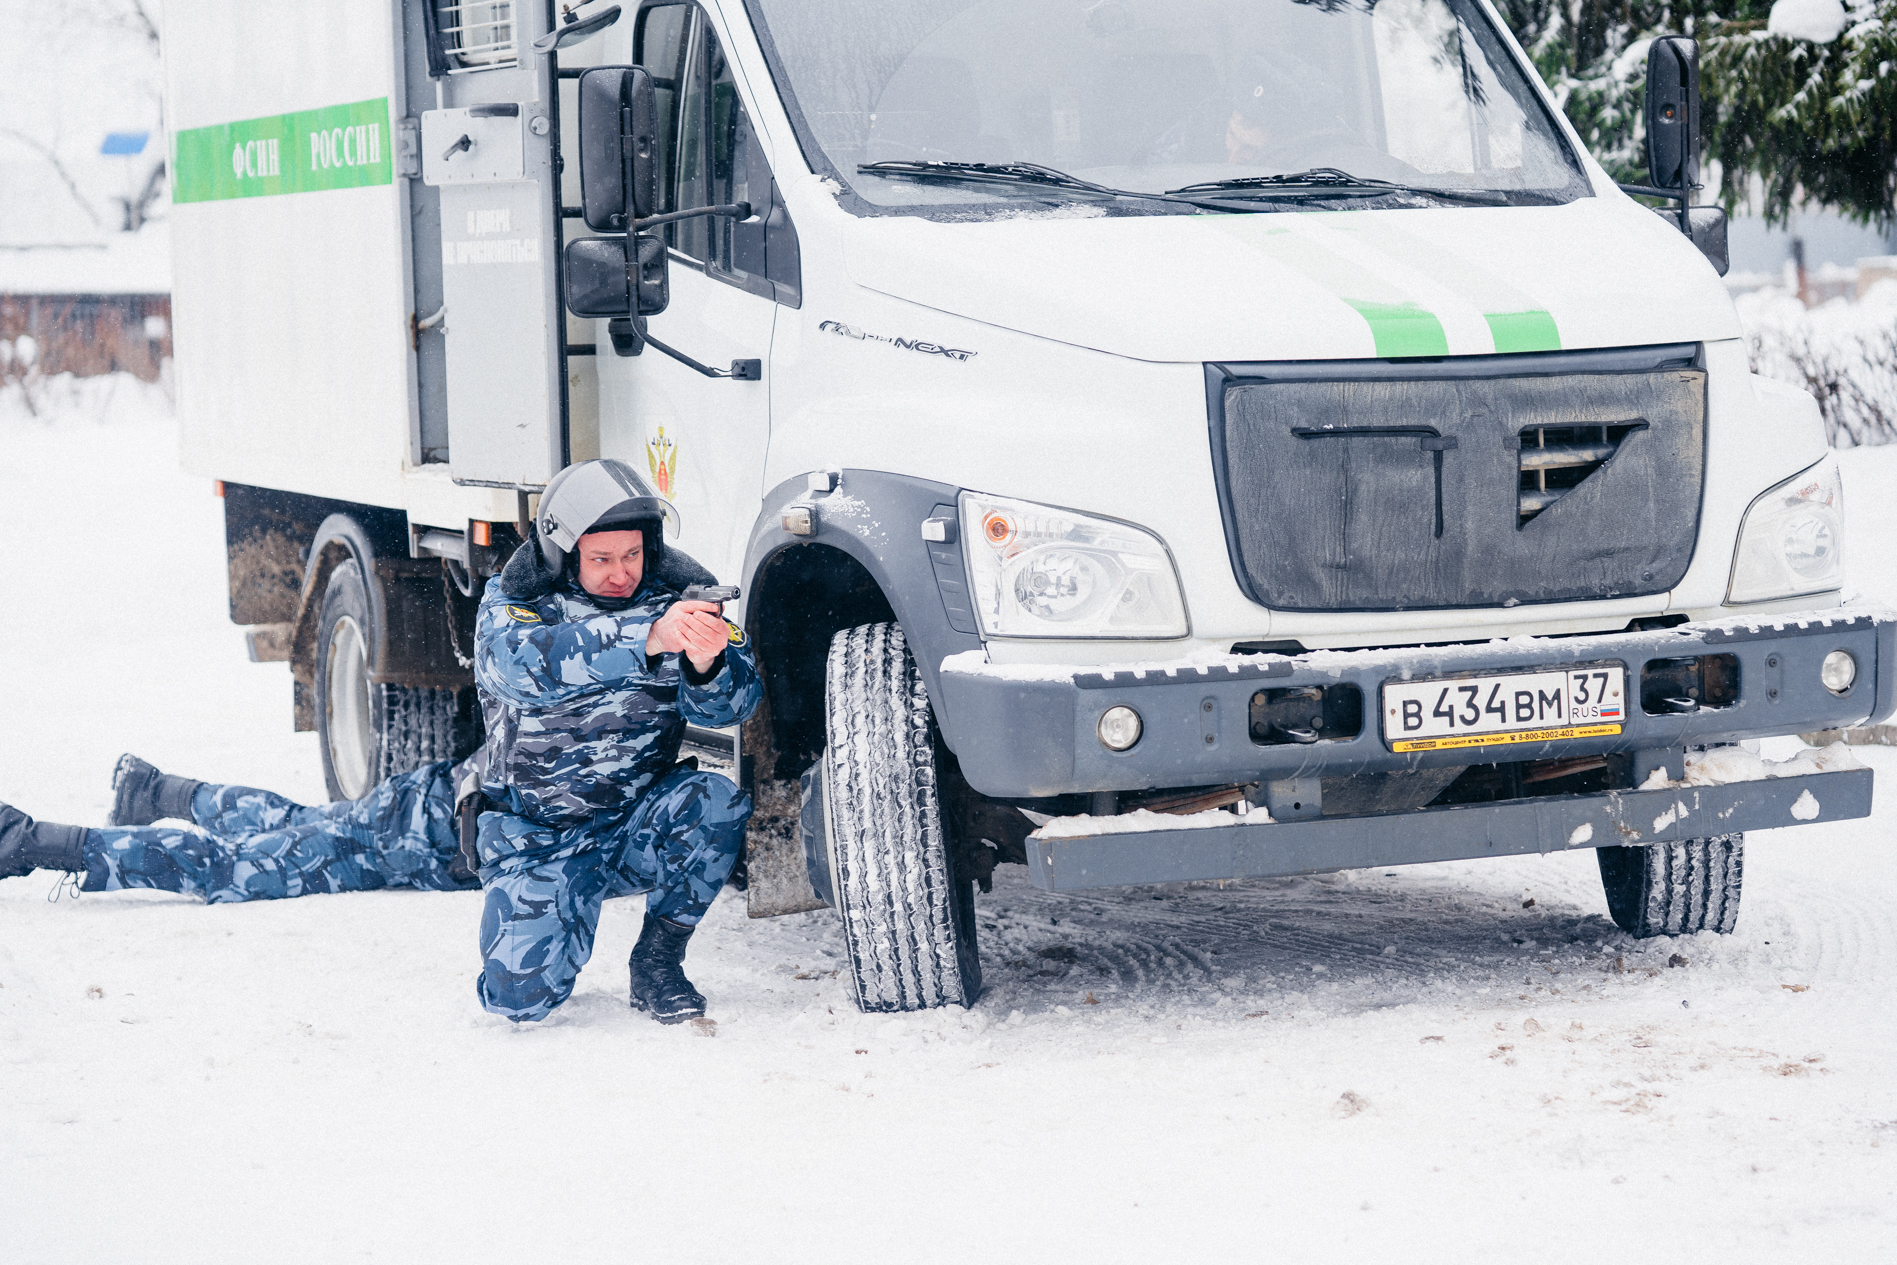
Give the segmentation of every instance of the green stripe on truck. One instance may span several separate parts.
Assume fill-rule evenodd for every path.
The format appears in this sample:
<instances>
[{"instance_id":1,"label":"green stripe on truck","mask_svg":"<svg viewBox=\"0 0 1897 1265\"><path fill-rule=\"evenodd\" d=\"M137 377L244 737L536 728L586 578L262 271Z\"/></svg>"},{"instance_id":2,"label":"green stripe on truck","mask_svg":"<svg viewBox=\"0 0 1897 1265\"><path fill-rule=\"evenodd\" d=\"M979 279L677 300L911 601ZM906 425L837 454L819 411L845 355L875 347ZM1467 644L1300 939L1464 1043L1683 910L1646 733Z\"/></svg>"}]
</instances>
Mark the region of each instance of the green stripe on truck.
<instances>
[{"instance_id":1,"label":"green stripe on truck","mask_svg":"<svg viewBox=\"0 0 1897 1265\"><path fill-rule=\"evenodd\" d=\"M1561 346L1559 335L1552 315L1543 309L1509 313L1485 313L1485 318L1493 335L1496 353L1547 351L1559 350Z\"/></svg>"},{"instance_id":2,"label":"green stripe on truck","mask_svg":"<svg viewBox=\"0 0 1897 1265\"><path fill-rule=\"evenodd\" d=\"M1310 228L1295 231L1286 223L1268 223L1261 217L1207 216L1202 218L1253 249L1309 278L1363 318L1371 332L1377 357L1442 356L1448 353L1447 337L1439 319L1387 278L1329 249Z\"/></svg>"},{"instance_id":3,"label":"green stripe on truck","mask_svg":"<svg viewBox=\"0 0 1897 1265\"><path fill-rule=\"evenodd\" d=\"M1464 298L1485 317L1497 353L1551 351L1562 348L1559 333L1553 314L1538 307L1535 299L1507 280L1460 253L1447 248L1439 239L1426 238L1402 227L1393 217L1404 212L1337 212L1336 229L1357 234L1361 240Z\"/></svg>"},{"instance_id":4,"label":"green stripe on truck","mask_svg":"<svg viewBox=\"0 0 1897 1265\"><path fill-rule=\"evenodd\" d=\"M1344 297L1343 301L1359 313L1371 327L1378 358L1448 355L1448 344L1442 325L1435 315L1412 303L1395 304L1370 302Z\"/></svg>"},{"instance_id":5,"label":"green stripe on truck","mask_svg":"<svg viewBox=\"0 0 1897 1265\"><path fill-rule=\"evenodd\" d=\"M390 184L394 177L388 101L386 97L179 131L173 140L173 202L198 202Z\"/></svg>"}]
</instances>

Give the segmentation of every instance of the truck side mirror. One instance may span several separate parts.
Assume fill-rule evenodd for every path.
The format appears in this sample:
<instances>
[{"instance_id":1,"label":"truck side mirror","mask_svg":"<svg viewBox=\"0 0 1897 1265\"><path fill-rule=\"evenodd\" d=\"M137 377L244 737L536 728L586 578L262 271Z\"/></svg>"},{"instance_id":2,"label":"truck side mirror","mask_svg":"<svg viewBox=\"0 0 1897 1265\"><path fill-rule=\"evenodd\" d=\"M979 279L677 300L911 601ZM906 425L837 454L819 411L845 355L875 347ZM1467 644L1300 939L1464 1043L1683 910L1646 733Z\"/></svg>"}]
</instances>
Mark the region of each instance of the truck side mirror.
<instances>
[{"instance_id":1,"label":"truck side mirror","mask_svg":"<svg viewBox=\"0 0 1897 1265\"><path fill-rule=\"evenodd\" d=\"M633 235L630 240L636 245L637 260L629 266L626 236L578 238L567 245L564 254L565 300L568 308L576 317L609 319L660 314L669 304L668 258L663 240L655 235Z\"/></svg>"},{"instance_id":2,"label":"truck side mirror","mask_svg":"<svg viewBox=\"0 0 1897 1265\"><path fill-rule=\"evenodd\" d=\"M1700 116L1698 51L1696 40L1683 36L1656 37L1649 49L1646 84L1646 124L1651 184L1660 189L1689 191L1699 182Z\"/></svg>"},{"instance_id":3,"label":"truck side mirror","mask_svg":"<svg viewBox=\"0 0 1897 1265\"><path fill-rule=\"evenodd\" d=\"M581 200L584 222L596 232L626 231L629 221L653 214L657 199L657 116L652 79L642 67L610 66L587 69L578 79L578 112Z\"/></svg>"},{"instance_id":4,"label":"truck side mirror","mask_svg":"<svg viewBox=\"0 0 1897 1265\"><path fill-rule=\"evenodd\" d=\"M1725 210L1715 206L1678 208L1655 208L1653 212L1684 233L1692 243L1713 265L1719 276L1725 276L1729 270L1728 225Z\"/></svg>"},{"instance_id":5,"label":"truck side mirror","mask_svg":"<svg viewBox=\"0 0 1897 1265\"><path fill-rule=\"evenodd\" d=\"M1720 276L1725 276L1730 268L1729 260L1726 211L1718 207L1693 207L1688 209L1687 232L1694 245L1708 258Z\"/></svg>"}]
</instances>

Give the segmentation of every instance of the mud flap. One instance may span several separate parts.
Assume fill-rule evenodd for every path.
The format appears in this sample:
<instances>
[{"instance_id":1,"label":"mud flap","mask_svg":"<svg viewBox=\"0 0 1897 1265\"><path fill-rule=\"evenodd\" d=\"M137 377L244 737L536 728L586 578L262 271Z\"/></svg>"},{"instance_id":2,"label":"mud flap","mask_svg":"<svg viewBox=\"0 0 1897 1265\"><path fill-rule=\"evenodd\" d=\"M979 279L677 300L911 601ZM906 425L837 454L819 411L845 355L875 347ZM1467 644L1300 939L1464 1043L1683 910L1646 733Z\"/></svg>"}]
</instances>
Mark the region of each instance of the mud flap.
<instances>
[{"instance_id":1,"label":"mud flap","mask_svg":"<svg viewBox=\"0 0 1897 1265\"><path fill-rule=\"evenodd\" d=\"M805 844L800 826L803 804L799 782L758 777L753 787L754 811L747 831L746 850L749 881L746 891L748 916L762 918L826 908L828 904L813 888L806 860Z\"/></svg>"}]
</instances>

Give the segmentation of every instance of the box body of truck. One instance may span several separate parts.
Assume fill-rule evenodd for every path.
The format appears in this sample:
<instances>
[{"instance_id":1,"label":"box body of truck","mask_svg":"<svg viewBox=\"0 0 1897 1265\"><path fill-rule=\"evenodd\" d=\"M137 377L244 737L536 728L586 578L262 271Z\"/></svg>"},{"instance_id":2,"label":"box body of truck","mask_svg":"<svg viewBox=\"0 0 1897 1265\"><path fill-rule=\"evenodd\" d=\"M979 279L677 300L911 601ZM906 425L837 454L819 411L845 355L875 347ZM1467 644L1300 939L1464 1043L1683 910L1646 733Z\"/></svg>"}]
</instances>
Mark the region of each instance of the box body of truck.
<instances>
[{"instance_id":1,"label":"box body of truck","mask_svg":"<svg viewBox=\"0 0 1897 1265\"><path fill-rule=\"evenodd\" d=\"M732 612L757 642L768 703L729 744L760 805L749 844L753 913L838 906L867 1009L969 1001L979 990L972 888L1012 861L1048 889L1295 873L1573 847L1598 847L1614 917L1637 934L1732 926L1742 831L1867 814L1871 774L1821 765L1716 777L1704 754L1755 738L1865 723L1893 710L1892 623L1840 604L1841 488L1810 398L1749 374L1740 327L1715 270L1677 221L1632 203L1588 156L1490 7L1474 0L1173 5L646 3L564 49L550 4L350 1L278 14L223 2L171 5L166 32L176 178L176 337L186 466L225 487L233 609L259 657L291 660L299 726L320 728L333 793L476 742L468 619L559 468L598 455L626 460L679 509L676 543L745 595ZM609 82L627 106L651 92L657 213L742 210L589 229L584 87ZM591 237L666 270L658 309L587 320L569 314L568 248Z\"/></svg>"}]
</instances>

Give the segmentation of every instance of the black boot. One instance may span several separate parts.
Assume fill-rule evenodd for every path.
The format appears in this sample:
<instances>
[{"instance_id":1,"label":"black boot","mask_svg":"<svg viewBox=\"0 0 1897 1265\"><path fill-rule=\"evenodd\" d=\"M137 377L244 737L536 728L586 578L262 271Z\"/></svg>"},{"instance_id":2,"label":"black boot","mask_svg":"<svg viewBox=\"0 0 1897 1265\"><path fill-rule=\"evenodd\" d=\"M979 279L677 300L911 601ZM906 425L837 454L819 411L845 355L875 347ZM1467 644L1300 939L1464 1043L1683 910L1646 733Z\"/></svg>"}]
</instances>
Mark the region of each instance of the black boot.
<instances>
[{"instance_id":1,"label":"black boot","mask_svg":"<svg viewBox=\"0 0 1897 1265\"><path fill-rule=\"evenodd\" d=\"M0 803L0 878L26 875L37 868L74 872L86 870L83 853L86 831L83 827L39 822L7 804Z\"/></svg>"},{"instance_id":2,"label":"black boot","mask_svg":"<svg viewBox=\"0 0 1897 1265\"><path fill-rule=\"evenodd\" d=\"M707 1002L686 977L682 969L682 960L695 927L680 925L647 913L641 935L630 956L630 1003L633 1008L650 1012L659 1022L671 1024L702 1016Z\"/></svg>"},{"instance_id":3,"label":"black boot","mask_svg":"<svg viewBox=\"0 0 1897 1265\"><path fill-rule=\"evenodd\" d=\"M164 773L128 752L120 757L113 774L114 805L106 824L113 827L146 825L165 818L193 822L192 801L201 782Z\"/></svg>"}]
</instances>

